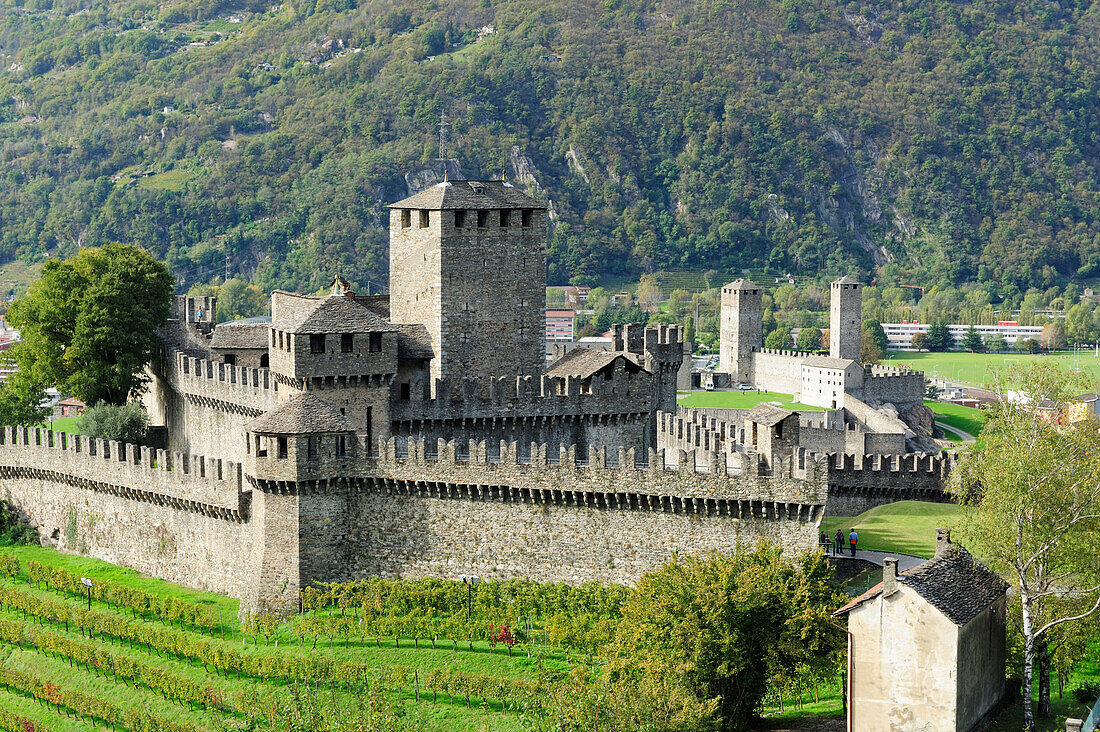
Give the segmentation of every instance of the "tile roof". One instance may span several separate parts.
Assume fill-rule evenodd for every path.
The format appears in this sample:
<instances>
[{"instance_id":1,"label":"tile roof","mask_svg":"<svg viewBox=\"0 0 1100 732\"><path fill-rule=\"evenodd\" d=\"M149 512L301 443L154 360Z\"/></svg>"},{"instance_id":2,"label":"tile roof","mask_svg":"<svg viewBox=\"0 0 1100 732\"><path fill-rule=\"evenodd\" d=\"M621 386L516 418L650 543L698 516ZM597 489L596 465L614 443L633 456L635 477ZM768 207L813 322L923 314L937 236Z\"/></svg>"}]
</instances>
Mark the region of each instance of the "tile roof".
<instances>
[{"instance_id":1,"label":"tile roof","mask_svg":"<svg viewBox=\"0 0 1100 732\"><path fill-rule=\"evenodd\" d=\"M739 290L760 289L754 283L747 279L741 278L727 284L722 288L725 290Z\"/></svg>"},{"instance_id":2,"label":"tile roof","mask_svg":"<svg viewBox=\"0 0 1100 732\"><path fill-rule=\"evenodd\" d=\"M434 352L428 331L423 324L391 324L391 328L395 329L398 334L398 358L429 359L434 358Z\"/></svg>"},{"instance_id":3,"label":"tile roof","mask_svg":"<svg viewBox=\"0 0 1100 732\"><path fill-rule=\"evenodd\" d=\"M839 279L833 282L832 284L860 284L860 282L848 275L844 275Z\"/></svg>"},{"instance_id":4,"label":"tile roof","mask_svg":"<svg viewBox=\"0 0 1100 732\"><path fill-rule=\"evenodd\" d=\"M546 209L546 205L528 196L510 183L498 181L452 181L439 183L398 202L390 204L390 208L405 209Z\"/></svg>"},{"instance_id":5,"label":"tile roof","mask_svg":"<svg viewBox=\"0 0 1100 732\"><path fill-rule=\"evenodd\" d=\"M293 397L275 409L264 414L246 425L246 431L261 434L295 435L352 431L351 423L347 418L334 408L311 393L303 393Z\"/></svg>"},{"instance_id":6,"label":"tile roof","mask_svg":"<svg viewBox=\"0 0 1100 732\"><path fill-rule=\"evenodd\" d=\"M773 426L788 417L794 414L794 412L765 402L757 405L744 414L743 419L768 426Z\"/></svg>"},{"instance_id":7,"label":"tile roof","mask_svg":"<svg viewBox=\"0 0 1100 732\"><path fill-rule=\"evenodd\" d=\"M212 335L211 348L218 349L266 349L268 345L270 329L270 323L249 323L234 321L217 325Z\"/></svg>"},{"instance_id":8,"label":"tile roof","mask_svg":"<svg viewBox=\"0 0 1100 732\"><path fill-rule=\"evenodd\" d=\"M305 334L372 332L391 332L396 329L372 309L373 303L363 302L352 296L309 296L275 290L272 296L272 327L285 332Z\"/></svg>"},{"instance_id":9,"label":"tile roof","mask_svg":"<svg viewBox=\"0 0 1100 732\"><path fill-rule=\"evenodd\" d=\"M583 378L587 378L603 370L614 363L618 359L623 359L627 370L633 372L644 370L640 365L625 356L622 352L598 350L578 347L568 352L548 367L544 373L549 377L560 377L573 376Z\"/></svg>"},{"instance_id":10,"label":"tile roof","mask_svg":"<svg viewBox=\"0 0 1100 732\"><path fill-rule=\"evenodd\" d=\"M964 626L1006 593L1008 586L1001 577L984 566L962 547L949 543L947 548L931 559L909 570L899 573L898 582L910 587L959 627ZM835 612L834 615L842 615L881 594L884 585L879 583Z\"/></svg>"}]
</instances>

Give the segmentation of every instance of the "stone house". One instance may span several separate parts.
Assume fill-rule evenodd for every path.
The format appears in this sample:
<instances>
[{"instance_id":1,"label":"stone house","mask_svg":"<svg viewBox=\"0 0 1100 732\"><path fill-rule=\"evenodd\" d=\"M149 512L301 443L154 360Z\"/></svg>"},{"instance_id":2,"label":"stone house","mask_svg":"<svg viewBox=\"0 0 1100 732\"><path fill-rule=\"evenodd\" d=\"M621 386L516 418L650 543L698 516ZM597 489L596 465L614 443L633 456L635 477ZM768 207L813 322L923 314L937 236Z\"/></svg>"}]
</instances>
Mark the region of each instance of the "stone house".
<instances>
[{"instance_id":1,"label":"stone house","mask_svg":"<svg viewBox=\"0 0 1100 732\"><path fill-rule=\"evenodd\" d=\"M834 613L847 616L849 639L848 675L849 711L848 729L857 732L937 730L967 732L978 728L1001 701L1005 687L1007 585L1000 577L978 562L964 549L951 543L948 529L938 529L935 557L899 575L896 558L885 560L882 582Z\"/></svg>"}]
</instances>

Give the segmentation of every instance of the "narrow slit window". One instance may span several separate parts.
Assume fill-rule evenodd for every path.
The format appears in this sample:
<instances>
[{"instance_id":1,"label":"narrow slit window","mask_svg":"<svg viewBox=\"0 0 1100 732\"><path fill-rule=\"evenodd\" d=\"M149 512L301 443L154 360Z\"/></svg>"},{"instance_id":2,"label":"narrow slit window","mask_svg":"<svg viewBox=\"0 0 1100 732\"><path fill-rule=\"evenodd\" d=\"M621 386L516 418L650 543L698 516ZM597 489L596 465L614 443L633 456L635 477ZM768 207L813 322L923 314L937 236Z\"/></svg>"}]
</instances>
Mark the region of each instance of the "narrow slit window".
<instances>
[{"instance_id":1,"label":"narrow slit window","mask_svg":"<svg viewBox=\"0 0 1100 732\"><path fill-rule=\"evenodd\" d=\"M505 209L500 211L500 228L507 228L510 224L510 216L512 211Z\"/></svg>"},{"instance_id":2,"label":"narrow slit window","mask_svg":"<svg viewBox=\"0 0 1100 732\"><path fill-rule=\"evenodd\" d=\"M531 216L532 212L528 209L521 210L521 226L526 228L531 226Z\"/></svg>"},{"instance_id":3,"label":"narrow slit window","mask_svg":"<svg viewBox=\"0 0 1100 732\"><path fill-rule=\"evenodd\" d=\"M351 353L353 350L353 345L354 341L353 334L347 333L341 335L341 353Z\"/></svg>"},{"instance_id":4,"label":"narrow slit window","mask_svg":"<svg viewBox=\"0 0 1100 732\"><path fill-rule=\"evenodd\" d=\"M477 226L480 228L484 228L487 226L488 218L488 211L483 210L479 210L477 213Z\"/></svg>"}]
</instances>

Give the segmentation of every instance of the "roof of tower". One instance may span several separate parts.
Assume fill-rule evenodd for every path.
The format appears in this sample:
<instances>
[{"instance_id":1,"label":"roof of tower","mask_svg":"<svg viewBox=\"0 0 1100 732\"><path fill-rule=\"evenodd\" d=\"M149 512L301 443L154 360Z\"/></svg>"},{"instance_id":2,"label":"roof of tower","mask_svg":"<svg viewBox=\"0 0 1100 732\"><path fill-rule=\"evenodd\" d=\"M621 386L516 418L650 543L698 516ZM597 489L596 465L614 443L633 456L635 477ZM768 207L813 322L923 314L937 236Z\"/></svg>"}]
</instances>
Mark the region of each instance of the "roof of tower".
<instances>
[{"instance_id":1,"label":"roof of tower","mask_svg":"<svg viewBox=\"0 0 1100 732\"><path fill-rule=\"evenodd\" d=\"M792 411L778 407L769 403L764 402L759 404L744 414L744 420L767 426L773 426L777 424L795 413Z\"/></svg>"},{"instance_id":2,"label":"roof of tower","mask_svg":"<svg viewBox=\"0 0 1100 732\"><path fill-rule=\"evenodd\" d=\"M725 290L740 290L759 289L759 286L747 279L741 278L728 283L722 288Z\"/></svg>"},{"instance_id":3,"label":"roof of tower","mask_svg":"<svg viewBox=\"0 0 1100 732\"><path fill-rule=\"evenodd\" d=\"M488 181L445 181L425 189L403 200L390 204L390 208L403 209L545 209L546 205L527 195L508 182L499 180Z\"/></svg>"},{"instance_id":4,"label":"roof of tower","mask_svg":"<svg viewBox=\"0 0 1100 732\"><path fill-rule=\"evenodd\" d=\"M859 281L855 279L848 275L845 275L840 278L832 283L833 285L840 284L840 285L847 284L861 284Z\"/></svg>"},{"instance_id":5,"label":"roof of tower","mask_svg":"<svg viewBox=\"0 0 1100 732\"><path fill-rule=\"evenodd\" d=\"M275 290L272 298L273 328L280 331L302 334L373 332L393 332L395 328L375 312L364 302L353 296L309 296Z\"/></svg>"},{"instance_id":6,"label":"roof of tower","mask_svg":"<svg viewBox=\"0 0 1100 732\"><path fill-rule=\"evenodd\" d=\"M813 355L808 357L803 360L803 365L813 367L833 369L845 370L856 362L852 359L837 358L826 356Z\"/></svg>"},{"instance_id":7,"label":"roof of tower","mask_svg":"<svg viewBox=\"0 0 1100 732\"><path fill-rule=\"evenodd\" d=\"M549 377L563 377L572 376L582 378L587 378L612 366L620 358L624 360L626 370L632 372L639 372L645 369L620 351L607 351L584 348L575 348L548 366L544 374Z\"/></svg>"},{"instance_id":8,"label":"roof of tower","mask_svg":"<svg viewBox=\"0 0 1100 732\"><path fill-rule=\"evenodd\" d=\"M267 349L270 327L270 322L256 322L232 321L218 324L214 329L211 340L211 348L218 349Z\"/></svg>"},{"instance_id":9,"label":"roof of tower","mask_svg":"<svg viewBox=\"0 0 1100 732\"><path fill-rule=\"evenodd\" d=\"M246 425L246 431L261 434L293 435L346 432L352 431L351 423L347 418L334 408L311 393L302 393L293 397L275 409L266 413Z\"/></svg>"},{"instance_id":10,"label":"roof of tower","mask_svg":"<svg viewBox=\"0 0 1100 732\"><path fill-rule=\"evenodd\" d=\"M965 549L951 543L942 553L938 553L934 558L898 575L898 583L909 586L928 602L939 610L957 626L964 626L1004 595L1008 587L1002 578L979 562ZM880 583L835 612L834 615L845 614L882 593L884 586Z\"/></svg>"}]
</instances>

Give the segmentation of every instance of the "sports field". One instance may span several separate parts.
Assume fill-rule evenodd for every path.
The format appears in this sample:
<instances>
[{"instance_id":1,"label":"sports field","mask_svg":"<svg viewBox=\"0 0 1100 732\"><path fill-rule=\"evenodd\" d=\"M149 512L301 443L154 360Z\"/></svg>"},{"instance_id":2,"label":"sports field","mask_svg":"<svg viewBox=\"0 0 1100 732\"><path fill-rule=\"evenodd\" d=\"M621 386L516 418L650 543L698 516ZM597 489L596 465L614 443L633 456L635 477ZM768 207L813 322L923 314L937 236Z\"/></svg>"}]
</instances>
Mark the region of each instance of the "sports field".
<instances>
[{"instance_id":1,"label":"sports field","mask_svg":"<svg viewBox=\"0 0 1100 732\"><path fill-rule=\"evenodd\" d=\"M973 386L992 386L991 371L1033 361L1052 362L1068 370L1079 368L1096 379L1100 379L1100 360L1092 350L1084 350L1075 355L1072 351L1047 354L991 354L956 352L934 353L923 353L892 351L880 362L884 365L907 366L924 372L926 377L942 379Z\"/></svg>"}]
</instances>

